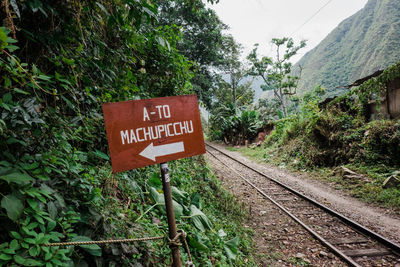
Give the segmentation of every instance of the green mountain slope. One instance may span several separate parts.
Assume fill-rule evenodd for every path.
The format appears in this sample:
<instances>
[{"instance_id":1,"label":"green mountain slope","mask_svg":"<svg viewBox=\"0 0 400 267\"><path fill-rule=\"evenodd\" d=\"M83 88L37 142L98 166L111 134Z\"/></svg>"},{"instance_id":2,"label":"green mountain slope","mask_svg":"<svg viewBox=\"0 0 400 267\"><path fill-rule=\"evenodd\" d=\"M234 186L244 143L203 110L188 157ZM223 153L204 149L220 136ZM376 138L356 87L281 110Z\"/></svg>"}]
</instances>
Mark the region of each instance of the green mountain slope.
<instances>
[{"instance_id":1,"label":"green mountain slope","mask_svg":"<svg viewBox=\"0 0 400 267\"><path fill-rule=\"evenodd\" d=\"M298 70L299 64L303 68L299 85L299 92L311 91L315 86L320 84L326 87L328 96L337 95L344 90L337 87L349 84L358 79L366 76L379 69L382 69L400 60L400 1L388 0L369 0L365 7L339 24L321 43L309 52L295 65L294 69Z\"/></svg>"}]
</instances>

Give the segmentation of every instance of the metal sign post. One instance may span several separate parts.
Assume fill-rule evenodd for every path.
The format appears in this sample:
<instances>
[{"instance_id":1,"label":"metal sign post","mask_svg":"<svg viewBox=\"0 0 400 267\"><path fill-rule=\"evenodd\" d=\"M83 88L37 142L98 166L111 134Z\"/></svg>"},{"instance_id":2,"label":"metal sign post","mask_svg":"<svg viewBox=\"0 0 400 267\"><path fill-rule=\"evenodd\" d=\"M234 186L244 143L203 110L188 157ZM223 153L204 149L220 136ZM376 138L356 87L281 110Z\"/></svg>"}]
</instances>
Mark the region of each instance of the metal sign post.
<instances>
[{"instance_id":1,"label":"metal sign post","mask_svg":"<svg viewBox=\"0 0 400 267\"><path fill-rule=\"evenodd\" d=\"M160 163L161 175L169 230L170 246L172 253L174 267L181 267L180 252L179 248L180 242L179 237L176 226L168 167L166 162L205 153L205 148L198 101L196 95L188 95L139 100L133 100L115 103L103 103L103 111L111 159L113 173L134 169Z\"/></svg>"},{"instance_id":2,"label":"metal sign post","mask_svg":"<svg viewBox=\"0 0 400 267\"><path fill-rule=\"evenodd\" d=\"M167 217L169 232L169 237L172 241L177 235L177 231L174 211L173 204L172 195L171 191L169 171L168 167L168 163L161 163L160 165L162 182L166 209ZM170 247L172 251L173 262L172 266L177 267L181 267L181 262L180 255L179 246L172 243Z\"/></svg>"}]
</instances>

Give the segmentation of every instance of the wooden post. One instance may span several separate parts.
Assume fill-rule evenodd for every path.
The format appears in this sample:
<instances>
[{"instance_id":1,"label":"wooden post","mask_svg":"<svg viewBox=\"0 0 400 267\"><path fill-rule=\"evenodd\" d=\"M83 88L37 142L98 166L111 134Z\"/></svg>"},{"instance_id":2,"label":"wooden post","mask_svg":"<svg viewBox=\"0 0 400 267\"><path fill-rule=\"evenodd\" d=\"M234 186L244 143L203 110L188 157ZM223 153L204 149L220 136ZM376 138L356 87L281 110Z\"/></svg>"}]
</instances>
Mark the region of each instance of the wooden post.
<instances>
[{"instance_id":1,"label":"wooden post","mask_svg":"<svg viewBox=\"0 0 400 267\"><path fill-rule=\"evenodd\" d=\"M172 239L177 235L177 231L175 218L173 206L172 195L170 183L170 177L168 171L169 171L168 167L168 163L161 163L160 165L162 182L163 186L164 196L167 216L169 232L169 238ZM180 250L179 246L172 244L171 243L170 247L172 251L173 264L171 265L174 267L181 267Z\"/></svg>"}]
</instances>

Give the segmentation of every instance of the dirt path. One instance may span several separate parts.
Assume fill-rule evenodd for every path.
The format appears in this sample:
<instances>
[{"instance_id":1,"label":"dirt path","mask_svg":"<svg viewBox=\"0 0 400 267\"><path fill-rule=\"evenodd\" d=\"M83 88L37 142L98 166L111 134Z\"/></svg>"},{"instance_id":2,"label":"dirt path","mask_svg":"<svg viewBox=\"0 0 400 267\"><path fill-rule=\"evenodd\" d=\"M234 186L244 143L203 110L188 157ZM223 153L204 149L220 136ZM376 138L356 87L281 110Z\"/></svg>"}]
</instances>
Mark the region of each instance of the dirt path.
<instances>
[{"instance_id":1,"label":"dirt path","mask_svg":"<svg viewBox=\"0 0 400 267\"><path fill-rule=\"evenodd\" d=\"M252 207L252 218L248 223L256 232L255 240L257 244L257 253L266 257L260 257L260 264L267 266L300 266L307 263L316 266L339 266L344 264L315 241L311 241L308 234L304 232L302 228L297 227L288 219L272 206L266 205L264 200L250 189L248 185L238 178L212 157L208 156L207 159L227 189L241 200ZM228 154L257 169L293 187L307 195L344 214L348 217L390 239L400 243L400 216L387 210L364 203L340 191L331 188L327 185L313 179L306 174L295 173L266 164L260 164L253 162L239 153L226 150L223 146L218 146Z\"/></svg>"}]
</instances>

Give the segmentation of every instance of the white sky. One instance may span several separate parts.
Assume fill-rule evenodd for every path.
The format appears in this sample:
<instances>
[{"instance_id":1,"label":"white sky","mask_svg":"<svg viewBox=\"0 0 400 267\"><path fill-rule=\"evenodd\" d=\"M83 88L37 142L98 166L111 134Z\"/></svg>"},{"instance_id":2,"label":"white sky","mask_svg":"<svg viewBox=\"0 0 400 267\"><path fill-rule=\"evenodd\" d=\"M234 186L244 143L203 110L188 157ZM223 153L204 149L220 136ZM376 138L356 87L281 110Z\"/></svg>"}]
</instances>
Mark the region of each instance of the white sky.
<instances>
[{"instance_id":1,"label":"white sky","mask_svg":"<svg viewBox=\"0 0 400 267\"><path fill-rule=\"evenodd\" d=\"M301 50L297 56L293 58L293 63L300 59L302 55L313 48L321 41L342 21L364 7L368 0L221 0L218 4L211 5L207 4L207 6L215 10L222 21L230 27L229 33L233 35L237 42L241 43L244 47L244 58L251 51L255 43L259 43L259 54L273 56L272 46L270 42L272 38L289 37L293 37L296 44L303 39L307 40L307 46ZM313 16L323 5L327 5L307 23L299 29L299 27Z\"/></svg>"}]
</instances>

